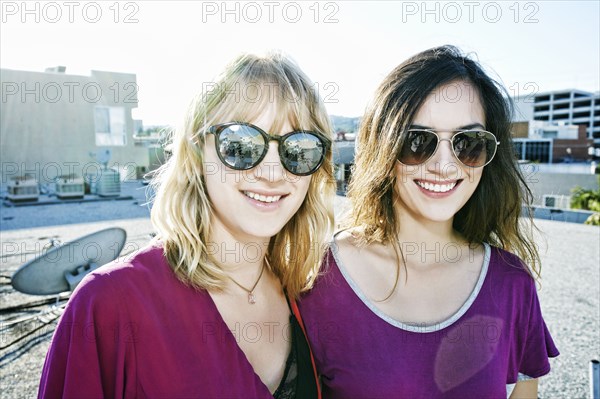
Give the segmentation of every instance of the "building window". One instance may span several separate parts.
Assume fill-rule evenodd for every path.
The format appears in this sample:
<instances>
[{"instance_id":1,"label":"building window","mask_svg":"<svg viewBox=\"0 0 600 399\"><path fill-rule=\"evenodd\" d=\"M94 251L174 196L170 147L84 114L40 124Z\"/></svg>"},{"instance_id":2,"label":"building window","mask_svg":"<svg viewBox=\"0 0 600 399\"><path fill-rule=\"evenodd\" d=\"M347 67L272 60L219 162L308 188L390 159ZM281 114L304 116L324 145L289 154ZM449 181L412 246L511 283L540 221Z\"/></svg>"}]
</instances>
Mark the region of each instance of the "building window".
<instances>
[{"instance_id":1,"label":"building window","mask_svg":"<svg viewBox=\"0 0 600 399\"><path fill-rule=\"evenodd\" d=\"M553 108L554 110L563 109L568 109L569 107L569 103L565 103L561 104L554 104Z\"/></svg>"},{"instance_id":2,"label":"building window","mask_svg":"<svg viewBox=\"0 0 600 399\"><path fill-rule=\"evenodd\" d=\"M569 99L570 99L571 96L570 93L561 93L559 94L554 94L554 100Z\"/></svg>"},{"instance_id":3,"label":"building window","mask_svg":"<svg viewBox=\"0 0 600 399\"><path fill-rule=\"evenodd\" d=\"M573 114L573 118L589 118L590 116L590 112L588 111L586 112L577 112Z\"/></svg>"},{"instance_id":4,"label":"building window","mask_svg":"<svg viewBox=\"0 0 600 399\"><path fill-rule=\"evenodd\" d=\"M534 120L547 121L549 120L549 116L547 115L543 115L545 116L536 116L535 115Z\"/></svg>"},{"instance_id":5,"label":"building window","mask_svg":"<svg viewBox=\"0 0 600 399\"><path fill-rule=\"evenodd\" d=\"M544 105L546 106L538 106L534 107L534 111L537 112L545 111L549 111L549 105Z\"/></svg>"},{"instance_id":6,"label":"building window","mask_svg":"<svg viewBox=\"0 0 600 399\"><path fill-rule=\"evenodd\" d=\"M525 149L525 159L535 162L546 163L550 162L550 142L527 142Z\"/></svg>"},{"instance_id":7,"label":"building window","mask_svg":"<svg viewBox=\"0 0 600 399\"><path fill-rule=\"evenodd\" d=\"M551 140L514 140L512 144L518 160L527 160L533 162L546 163L550 163L552 159L551 154L552 147L551 144Z\"/></svg>"},{"instance_id":8,"label":"building window","mask_svg":"<svg viewBox=\"0 0 600 399\"><path fill-rule=\"evenodd\" d=\"M535 103L540 102L548 101L550 100L550 96L548 95L544 95L546 96L536 96L534 100Z\"/></svg>"},{"instance_id":9,"label":"building window","mask_svg":"<svg viewBox=\"0 0 600 399\"><path fill-rule=\"evenodd\" d=\"M558 120L569 119L569 114L567 113L565 114L557 114L553 115L553 120Z\"/></svg>"},{"instance_id":10,"label":"building window","mask_svg":"<svg viewBox=\"0 0 600 399\"><path fill-rule=\"evenodd\" d=\"M113 107L99 106L94 108L94 113L96 145L99 146L126 146L125 118L125 111L123 107Z\"/></svg>"},{"instance_id":11,"label":"building window","mask_svg":"<svg viewBox=\"0 0 600 399\"><path fill-rule=\"evenodd\" d=\"M577 101L573 103L573 107L587 107L591 106L592 103L591 100L587 100L583 101Z\"/></svg>"}]
</instances>

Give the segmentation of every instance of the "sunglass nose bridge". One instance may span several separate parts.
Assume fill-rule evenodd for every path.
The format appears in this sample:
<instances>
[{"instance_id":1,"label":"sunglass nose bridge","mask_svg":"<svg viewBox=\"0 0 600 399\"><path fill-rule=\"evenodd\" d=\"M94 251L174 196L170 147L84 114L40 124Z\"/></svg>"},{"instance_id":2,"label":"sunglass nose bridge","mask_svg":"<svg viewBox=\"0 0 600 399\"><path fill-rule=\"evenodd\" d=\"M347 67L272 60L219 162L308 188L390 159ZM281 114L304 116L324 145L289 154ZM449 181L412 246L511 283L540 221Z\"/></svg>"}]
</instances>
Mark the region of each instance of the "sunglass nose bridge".
<instances>
[{"instance_id":1,"label":"sunglass nose bridge","mask_svg":"<svg viewBox=\"0 0 600 399\"><path fill-rule=\"evenodd\" d=\"M428 158L428 160L434 159L438 163L451 163L455 162L456 158L455 151L453 145L453 138L442 138L438 135L436 135L438 140L437 139L437 144L433 152ZM448 142L447 146L442 142Z\"/></svg>"},{"instance_id":2,"label":"sunglass nose bridge","mask_svg":"<svg viewBox=\"0 0 600 399\"><path fill-rule=\"evenodd\" d=\"M271 139L266 144L266 151L264 156L261 161L256 164L253 168L255 174L267 181L272 182L276 182L283 179L286 173L279 151L279 146L282 144L277 140Z\"/></svg>"},{"instance_id":3,"label":"sunglass nose bridge","mask_svg":"<svg viewBox=\"0 0 600 399\"><path fill-rule=\"evenodd\" d=\"M452 150L453 141L452 138L439 138L439 135L438 138L438 148L440 144L445 141L449 142L449 145Z\"/></svg>"}]
</instances>

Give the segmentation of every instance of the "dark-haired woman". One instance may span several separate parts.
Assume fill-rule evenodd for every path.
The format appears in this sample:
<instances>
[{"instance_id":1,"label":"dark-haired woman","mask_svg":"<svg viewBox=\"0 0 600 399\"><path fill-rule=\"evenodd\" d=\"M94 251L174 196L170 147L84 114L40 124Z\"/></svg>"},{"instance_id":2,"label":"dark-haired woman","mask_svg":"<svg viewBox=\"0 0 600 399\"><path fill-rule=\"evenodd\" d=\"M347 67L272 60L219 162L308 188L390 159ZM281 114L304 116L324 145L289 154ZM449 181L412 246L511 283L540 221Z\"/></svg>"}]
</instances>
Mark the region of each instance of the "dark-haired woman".
<instances>
[{"instance_id":1,"label":"dark-haired woman","mask_svg":"<svg viewBox=\"0 0 600 399\"><path fill-rule=\"evenodd\" d=\"M300 305L321 377L324 398L537 398L537 379L551 371L548 358L559 355L542 317L535 284L541 270L536 246L520 218L522 203L529 203L531 195L515 162L510 136L510 107L502 88L483 71L479 64L449 45L420 53L394 69L381 84L361 124L357 145L357 156L348 195L353 207L346 228L335 236L318 280Z\"/></svg>"}]
</instances>

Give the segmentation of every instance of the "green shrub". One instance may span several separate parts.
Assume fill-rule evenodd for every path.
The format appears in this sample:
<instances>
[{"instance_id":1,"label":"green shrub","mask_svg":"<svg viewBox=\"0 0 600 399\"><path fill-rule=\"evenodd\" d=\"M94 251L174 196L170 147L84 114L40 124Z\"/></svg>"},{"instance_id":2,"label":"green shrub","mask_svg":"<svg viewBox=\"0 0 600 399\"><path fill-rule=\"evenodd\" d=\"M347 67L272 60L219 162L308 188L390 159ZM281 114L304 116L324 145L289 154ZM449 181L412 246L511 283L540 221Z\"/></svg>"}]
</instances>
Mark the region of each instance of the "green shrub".
<instances>
[{"instance_id":1,"label":"green shrub","mask_svg":"<svg viewBox=\"0 0 600 399\"><path fill-rule=\"evenodd\" d=\"M584 223L585 224L589 225L600 226L600 213L596 212L588 217Z\"/></svg>"},{"instance_id":2,"label":"green shrub","mask_svg":"<svg viewBox=\"0 0 600 399\"><path fill-rule=\"evenodd\" d=\"M584 223L589 225L600 226L600 190L586 190L581 187L577 186L572 189L571 206L572 209L577 209L590 210L596 213L590 215Z\"/></svg>"},{"instance_id":3,"label":"green shrub","mask_svg":"<svg viewBox=\"0 0 600 399\"><path fill-rule=\"evenodd\" d=\"M579 186L577 186L571 190L572 194L571 199L571 208L574 209L591 210L596 212L600 212L600 190L586 190Z\"/></svg>"}]
</instances>

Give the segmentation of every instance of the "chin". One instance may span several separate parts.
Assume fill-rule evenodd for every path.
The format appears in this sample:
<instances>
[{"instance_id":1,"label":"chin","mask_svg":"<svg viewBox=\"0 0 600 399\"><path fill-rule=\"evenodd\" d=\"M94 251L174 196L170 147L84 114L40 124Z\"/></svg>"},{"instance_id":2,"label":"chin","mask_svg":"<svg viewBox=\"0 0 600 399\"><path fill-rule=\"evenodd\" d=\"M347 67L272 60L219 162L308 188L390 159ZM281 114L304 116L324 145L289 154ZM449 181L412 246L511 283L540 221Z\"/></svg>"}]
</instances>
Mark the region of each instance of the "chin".
<instances>
[{"instance_id":1,"label":"chin","mask_svg":"<svg viewBox=\"0 0 600 399\"><path fill-rule=\"evenodd\" d=\"M422 210L421 215L422 218L433 222L446 222L452 220L458 211L454 212L447 209L441 209L438 211L432 211L432 209L425 209L427 210Z\"/></svg>"},{"instance_id":2,"label":"chin","mask_svg":"<svg viewBox=\"0 0 600 399\"><path fill-rule=\"evenodd\" d=\"M283 228L285 224L270 225L272 224L265 224L263 220L262 224L257 224L250 228L246 229L246 233L254 237L261 238L265 238L269 239L279 233Z\"/></svg>"},{"instance_id":3,"label":"chin","mask_svg":"<svg viewBox=\"0 0 600 399\"><path fill-rule=\"evenodd\" d=\"M423 217L429 221L437 223L444 223L452 220L454 216L454 215L439 215L434 216L425 216Z\"/></svg>"}]
</instances>

